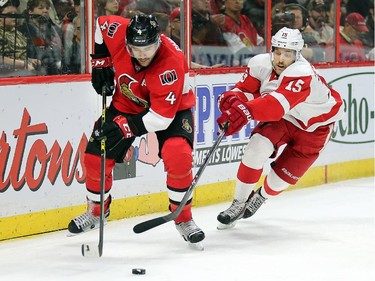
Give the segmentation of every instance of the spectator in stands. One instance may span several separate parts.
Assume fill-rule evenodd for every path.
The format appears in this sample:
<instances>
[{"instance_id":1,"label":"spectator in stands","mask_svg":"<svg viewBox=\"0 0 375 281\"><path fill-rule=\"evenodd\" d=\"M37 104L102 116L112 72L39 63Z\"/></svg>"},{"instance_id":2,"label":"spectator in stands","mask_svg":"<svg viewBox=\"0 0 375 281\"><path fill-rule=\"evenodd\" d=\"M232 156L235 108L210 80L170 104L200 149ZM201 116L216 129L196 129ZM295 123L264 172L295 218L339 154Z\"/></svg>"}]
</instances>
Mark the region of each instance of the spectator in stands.
<instances>
[{"instance_id":1,"label":"spectator in stands","mask_svg":"<svg viewBox=\"0 0 375 281\"><path fill-rule=\"evenodd\" d=\"M75 30L74 26L73 21L76 16L80 14L79 12L80 10L80 0L74 0L74 5L71 5L69 9L66 8L67 11L64 16L61 22L61 28L63 33L64 53L64 58L63 62L62 73L68 73L70 72L67 65L68 64L70 63L70 57L69 59L70 54L69 54L73 44L75 34ZM57 7L56 8L58 11Z\"/></svg>"},{"instance_id":2,"label":"spectator in stands","mask_svg":"<svg viewBox=\"0 0 375 281\"><path fill-rule=\"evenodd\" d=\"M120 0L120 3L119 12L122 17L129 18L136 14L140 14L142 12L137 11L137 0Z\"/></svg>"},{"instance_id":3,"label":"spectator in stands","mask_svg":"<svg viewBox=\"0 0 375 281\"><path fill-rule=\"evenodd\" d=\"M368 16L367 15L366 22L367 28L368 28L370 33L372 34L372 38L374 38L374 21L375 17L374 10L374 0L371 0L371 3Z\"/></svg>"},{"instance_id":4,"label":"spectator in stands","mask_svg":"<svg viewBox=\"0 0 375 281\"><path fill-rule=\"evenodd\" d=\"M242 10L242 14L246 15L252 22L254 26L257 30L259 35L264 38L265 36L265 0L246 0L244 3L243 9Z\"/></svg>"},{"instance_id":5,"label":"spectator in stands","mask_svg":"<svg viewBox=\"0 0 375 281\"><path fill-rule=\"evenodd\" d=\"M174 5L167 0L138 0L137 3L137 7L136 9L145 14L151 14L156 12L160 13L164 13L169 15L174 7Z\"/></svg>"},{"instance_id":6,"label":"spectator in stands","mask_svg":"<svg viewBox=\"0 0 375 281\"><path fill-rule=\"evenodd\" d=\"M75 12L77 15L80 15L80 9L81 11L80 4L80 0L73 0L73 4Z\"/></svg>"},{"instance_id":7,"label":"spectator in stands","mask_svg":"<svg viewBox=\"0 0 375 281\"><path fill-rule=\"evenodd\" d=\"M277 3L276 5L272 6L271 13L272 16L271 21L271 36L275 35L278 31L284 27L292 28L293 25L295 20L295 15L290 13L285 13L284 11L285 7L284 3Z\"/></svg>"},{"instance_id":8,"label":"spectator in stands","mask_svg":"<svg viewBox=\"0 0 375 281\"><path fill-rule=\"evenodd\" d=\"M340 26L344 26L346 17L348 14L346 6L346 1L344 0L345 1L341 1L340 6Z\"/></svg>"},{"instance_id":9,"label":"spectator in stands","mask_svg":"<svg viewBox=\"0 0 375 281\"><path fill-rule=\"evenodd\" d=\"M312 34L312 28L308 24L308 14L307 9L302 6L298 4L287 4L284 9L286 13L294 14L294 21L291 27L300 31L305 43L305 45L301 52L306 59L311 62L322 62L325 60L325 56L324 49L320 46L315 38Z\"/></svg>"},{"instance_id":10,"label":"spectator in stands","mask_svg":"<svg viewBox=\"0 0 375 281\"><path fill-rule=\"evenodd\" d=\"M67 74L77 74L81 73L81 53L80 49L81 43L81 29L80 16L76 16L73 20L73 27L74 29L73 34L73 38L72 43L69 48L65 48L64 56L65 64L65 70Z\"/></svg>"},{"instance_id":11,"label":"spectator in stands","mask_svg":"<svg viewBox=\"0 0 375 281\"><path fill-rule=\"evenodd\" d=\"M37 60L27 58L27 38L23 34L16 30L16 26L21 17L17 18L18 13L17 9L20 3L19 0L6 0L0 2L0 14L2 14L0 21L0 32L2 40L0 40L0 48L1 52L0 63L0 76L17 76L21 74L20 70L26 70L30 71L34 70L37 65ZM31 72L22 72L22 75L31 75ZM15 73L16 70L19 73Z\"/></svg>"},{"instance_id":12,"label":"spectator in stands","mask_svg":"<svg viewBox=\"0 0 375 281\"><path fill-rule=\"evenodd\" d=\"M347 0L346 6L347 12L348 14L353 13L357 13L361 14L365 19L368 15L369 11L371 7L371 0ZM373 8L373 4L372 2L372 6Z\"/></svg>"},{"instance_id":13,"label":"spectator in stands","mask_svg":"<svg viewBox=\"0 0 375 281\"><path fill-rule=\"evenodd\" d=\"M210 13L215 15L218 14L222 13L223 10L224 12L224 0L210 0Z\"/></svg>"},{"instance_id":14,"label":"spectator in stands","mask_svg":"<svg viewBox=\"0 0 375 281\"><path fill-rule=\"evenodd\" d=\"M171 33L170 37L179 47L180 45L180 27L181 29L180 22L180 9L181 8L178 7L174 8L170 15L170 19L169 17L170 23L170 33Z\"/></svg>"},{"instance_id":15,"label":"spectator in stands","mask_svg":"<svg viewBox=\"0 0 375 281\"><path fill-rule=\"evenodd\" d=\"M334 29L335 27L336 4L336 0L325 0L325 4L327 9L327 24ZM340 3L340 7L338 15L339 15L339 17L340 29L345 23L345 19L347 15L346 3L345 1L341 1Z\"/></svg>"},{"instance_id":16,"label":"spectator in stands","mask_svg":"<svg viewBox=\"0 0 375 281\"><path fill-rule=\"evenodd\" d=\"M366 25L369 31L370 32L361 33L361 35L360 39L365 47L366 53L369 53L370 50L374 48L374 33L375 35L374 26L374 0L371 0L371 4L370 7L369 12L366 19ZM368 56L371 54L367 54Z\"/></svg>"},{"instance_id":17,"label":"spectator in stands","mask_svg":"<svg viewBox=\"0 0 375 281\"><path fill-rule=\"evenodd\" d=\"M47 0L50 2L49 15L50 20L55 24L59 26L61 25L61 18L59 18L59 14L54 5L54 3L56 0ZM27 2L29 0L22 0L20 1L25 1ZM64 1L66 0L62 0ZM57 0L58 1L60 0Z\"/></svg>"},{"instance_id":18,"label":"spectator in stands","mask_svg":"<svg viewBox=\"0 0 375 281\"><path fill-rule=\"evenodd\" d=\"M265 51L257 47L263 46L264 40L258 33L257 30L249 18L241 13L243 6L244 0L225 0L225 8L224 12L225 16L225 23L221 26L223 33L224 38L230 47L233 54L244 53L250 53L252 56L259 53Z\"/></svg>"},{"instance_id":19,"label":"spectator in stands","mask_svg":"<svg viewBox=\"0 0 375 281\"><path fill-rule=\"evenodd\" d=\"M151 14L154 16L155 16L159 24L160 32L170 38L171 34L170 15L163 13L156 12Z\"/></svg>"},{"instance_id":20,"label":"spectator in stands","mask_svg":"<svg viewBox=\"0 0 375 281\"><path fill-rule=\"evenodd\" d=\"M210 12L210 0L192 0L192 44L198 45L202 45L221 46L225 45L225 41L220 27L224 22L224 15L220 14L212 15Z\"/></svg>"},{"instance_id":21,"label":"spectator in stands","mask_svg":"<svg viewBox=\"0 0 375 281\"><path fill-rule=\"evenodd\" d=\"M27 37L28 41L27 54L29 58L36 59L41 62L40 68L38 65L38 74L43 75L52 75L61 74L61 69L63 45L63 37L61 28L52 22L49 16L49 10L51 6L51 2L48 0L29 0L27 3L27 7L24 13L26 20L20 28L20 31Z\"/></svg>"},{"instance_id":22,"label":"spectator in stands","mask_svg":"<svg viewBox=\"0 0 375 281\"><path fill-rule=\"evenodd\" d=\"M136 5L136 0L120 0L119 3L119 13L122 15L126 14L128 9L135 9ZM128 7L132 6L131 7L131 8Z\"/></svg>"},{"instance_id":23,"label":"spectator in stands","mask_svg":"<svg viewBox=\"0 0 375 281\"><path fill-rule=\"evenodd\" d=\"M174 8L171 14L169 19L170 21L170 37L180 48L180 33L181 29L180 14L180 9L181 8L178 7ZM203 64L192 61L191 64L191 68L199 68L216 67L220 67L224 65L222 64L215 64L210 66L204 65ZM191 51L194 52L194 50Z\"/></svg>"},{"instance_id":24,"label":"spectator in stands","mask_svg":"<svg viewBox=\"0 0 375 281\"><path fill-rule=\"evenodd\" d=\"M334 29L328 24L328 17L327 12L328 8L324 0L310 0L308 7L308 12L309 16L308 21L309 25L312 29L312 34L316 40L320 44L325 44L332 38L334 33Z\"/></svg>"},{"instance_id":25,"label":"spectator in stands","mask_svg":"<svg viewBox=\"0 0 375 281\"><path fill-rule=\"evenodd\" d=\"M327 14L327 24L334 29L335 25L335 21L336 9L335 9L336 7L335 0L326 0ZM340 16L340 11L339 14Z\"/></svg>"},{"instance_id":26,"label":"spectator in stands","mask_svg":"<svg viewBox=\"0 0 375 281\"><path fill-rule=\"evenodd\" d=\"M74 7L71 7L71 11L70 9L64 16L61 21L61 22L60 26L65 36L65 31L67 30L71 30L73 33L73 26L72 22L75 16L76 18L77 14L75 11Z\"/></svg>"},{"instance_id":27,"label":"spectator in stands","mask_svg":"<svg viewBox=\"0 0 375 281\"><path fill-rule=\"evenodd\" d=\"M95 0L97 8L96 13L97 11L97 16L110 15L118 15L119 13L119 0Z\"/></svg>"},{"instance_id":28,"label":"spectator in stands","mask_svg":"<svg viewBox=\"0 0 375 281\"><path fill-rule=\"evenodd\" d=\"M362 43L359 39L361 32L368 32L368 29L366 25L365 20L361 14L357 13L352 13L347 16L345 24L343 28L340 32L340 36L339 61L344 62L349 62L362 61L366 60L364 47ZM327 57L327 61L335 61L334 52L334 48L333 39L331 39L328 44L326 53Z\"/></svg>"},{"instance_id":29,"label":"spectator in stands","mask_svg":"<svg viewBox=\"0 0 375 281\"><path fill-rule=\"evenodd\" d=\"M52 0L52 4L55 9L57 20L56 18L56 23L62 25L67 19L71 22L75 16L76 15L74 10L73 1L69 0Z\"/></svg>"}]
</instances>

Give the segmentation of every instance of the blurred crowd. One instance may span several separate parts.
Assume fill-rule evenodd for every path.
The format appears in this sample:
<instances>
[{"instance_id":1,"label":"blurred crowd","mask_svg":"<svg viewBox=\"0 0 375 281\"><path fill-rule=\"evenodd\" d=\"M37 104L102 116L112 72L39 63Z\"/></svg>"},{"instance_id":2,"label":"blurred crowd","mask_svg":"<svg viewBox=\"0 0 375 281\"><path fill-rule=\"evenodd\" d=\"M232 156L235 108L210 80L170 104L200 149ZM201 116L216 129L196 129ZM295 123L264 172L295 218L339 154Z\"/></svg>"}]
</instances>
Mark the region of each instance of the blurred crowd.
<instances>
[{"instance_id":1,"label":"blurred crowd","mask_svg":"<svg viewBox=\"0 0 375 281\"><path fill-rule=\"evenodd\" d=\"M374 60L374 0L342 0L339 11L339 15L337 19L335 18L336 4L334 0L301 0L299 1L283 1L273 6L272 15L272 33L274 33L283 26L300 29L305 42L305 47L302 52L305 58L312 62L331 62L336 61L335 48L335 22L339 22L339 45L337 57L337 61L342 62L353 62L370 60Z\"/></svg>"},{"instance_id":2,"label":"blurred crowd","mask_svg":"<svg viewBox=\"0 0 375 281\"><path fill-rule=\"evenodd\" d=\"M85 46L81 46L81 17L80 0L0 0L0 31L2 35L0 41L0 77L30 75L47 75L84 73ZM347 62L374 60L374 0L342 0L338 19L335 18L336 5L335 0L273 0L271 12L272 19L271 34L275 33L284 26L299 29L303 35L305 46L302 52L305 58L313 63L338 61ZM192 67L242 66L247 64L248 59L255 55L266 51L265 34L268 29L265 23L265 0L192 0ZM116 15L128 17L141 13L152 14L157 17L162 32L180 46L182 39L180 0L94 0L96 17L103 15ZM335 45L335 22L339 22L339 50L337 55Z\"/></svg>"},{"instance_id":3,"label":"blurred crowd","mask_svg":"<svg viewBox=\"0 0 375 281\"><path fill-rule=\"evenodd\" d=\"M2 35L0 42L1 57L0 58L0 77L24 76L29 75L44 75L77 74L81 73L81 38L80 31L81 27L80 8L80 0L69 1L67 0L0 0L0 32Z\"/></svg>"}]
</instances>

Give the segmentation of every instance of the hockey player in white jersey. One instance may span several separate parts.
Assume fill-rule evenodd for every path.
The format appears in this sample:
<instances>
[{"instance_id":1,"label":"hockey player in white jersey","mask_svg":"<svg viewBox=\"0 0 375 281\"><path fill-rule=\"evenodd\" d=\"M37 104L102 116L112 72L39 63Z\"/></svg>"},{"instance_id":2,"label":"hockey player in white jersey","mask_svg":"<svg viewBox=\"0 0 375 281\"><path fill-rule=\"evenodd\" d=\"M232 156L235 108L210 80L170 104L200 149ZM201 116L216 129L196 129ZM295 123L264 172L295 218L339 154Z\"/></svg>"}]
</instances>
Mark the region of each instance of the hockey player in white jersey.
<instances>
[{"instance_id":1,"label":"hockey player in white jersey","mask_svg":"<svg viewBox=\"0 0 375 281\"><path fill-rule=\"evenodd\" d=\"M342 100L338 92L328 86L324 78L320 76L314 68L301 54L301 50L305 43L298 29L281 28L272 38L270 53L257 55L250 60L241 80L229 91L223 93L218 100L222 115L216 120L221 128L227 121L231 122L225 135L231 135L236 133L252 119L260 121L252 132L237 173L237 179L234 199L230 207L218 215L219 229L233 227L238 219L251 217L266 200L278 195L290 185L294 185L311 166L323 150L330 138L334 124L342 116L343 107ZM259 190L254 188L261 177L264 165L269 158L277 156L272 163L270 171ZM279 147L286 145L282 152L278 153Z\"/></svg>"}]
</instances>

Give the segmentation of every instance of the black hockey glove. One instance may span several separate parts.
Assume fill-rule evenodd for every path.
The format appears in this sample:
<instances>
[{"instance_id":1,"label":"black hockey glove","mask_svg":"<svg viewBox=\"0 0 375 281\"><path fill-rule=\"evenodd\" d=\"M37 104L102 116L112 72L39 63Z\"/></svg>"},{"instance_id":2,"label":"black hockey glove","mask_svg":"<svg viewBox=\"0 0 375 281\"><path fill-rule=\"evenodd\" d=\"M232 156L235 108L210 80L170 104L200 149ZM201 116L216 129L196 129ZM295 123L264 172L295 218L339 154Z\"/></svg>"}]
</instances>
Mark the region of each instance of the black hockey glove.
<instances>
[{"instance_id":1,"label":"black hockey glove","mask_svg":"<svg viewBox=\"0 0 375 281\"><path fill-rule=\"evenodd\" d=\"M113 95L114 87L114 75L113 64L111 58L105 55L95 54L91 54L92 72L92 76L91 81L93 87L99 95L105 94L107 96Z\"/></svg>"},{"instance_id":2,"label":"black hockey glove","mask_svg":"<svg viewBox=\"0 0 375 281\"><path fill-rule=\"evenodd\" d=\"M104 123L104 125L97 128L94 132L94 138L98 140L100 140L104 138L110 138L117 137L121 136L121 138L130 138L134 136L134 134L130 127L127 119L125 116L119 115L114 118L113 121L108 122Z\"/></svg>"}]
</instances>

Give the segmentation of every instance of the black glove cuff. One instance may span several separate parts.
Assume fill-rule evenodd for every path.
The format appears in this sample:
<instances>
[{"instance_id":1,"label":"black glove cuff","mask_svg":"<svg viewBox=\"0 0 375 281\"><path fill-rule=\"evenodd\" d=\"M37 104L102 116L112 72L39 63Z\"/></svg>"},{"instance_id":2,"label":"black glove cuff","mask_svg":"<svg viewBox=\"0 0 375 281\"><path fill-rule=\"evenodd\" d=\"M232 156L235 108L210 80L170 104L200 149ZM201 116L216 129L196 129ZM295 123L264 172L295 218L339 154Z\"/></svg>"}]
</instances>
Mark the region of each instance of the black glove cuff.
<instances>
[{"instance_id":1,"label":"black glove cuff","mask_svg":"<svg viewBox=\"0 0 375 281\"><path fill-rule=\"evenodd\" d=\"M110 54L90 54L90 57L93 59L103 58L110 57Z\"/></svg>"},{"instance_id":2,"label":"black glove cuff","mask_svg":"<svg viewBox=\"0 0 375 281\"><path fill-rule=\"evenodd\" d=\"M126 116L130 128L135 136L140 136L145 134L148 133L148 132L145 127L144 123L142 119L143 116L148 113L148 110L146 110L138 114Z\"/></svg>"}]
</instances>

